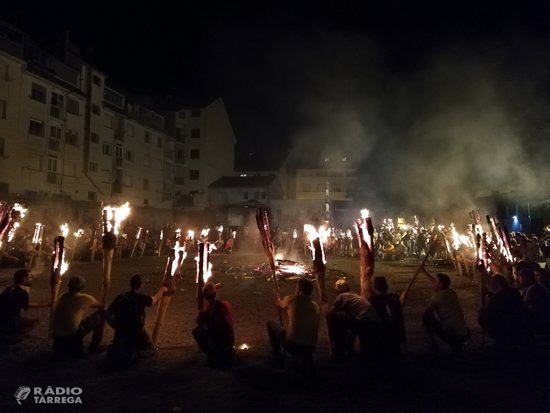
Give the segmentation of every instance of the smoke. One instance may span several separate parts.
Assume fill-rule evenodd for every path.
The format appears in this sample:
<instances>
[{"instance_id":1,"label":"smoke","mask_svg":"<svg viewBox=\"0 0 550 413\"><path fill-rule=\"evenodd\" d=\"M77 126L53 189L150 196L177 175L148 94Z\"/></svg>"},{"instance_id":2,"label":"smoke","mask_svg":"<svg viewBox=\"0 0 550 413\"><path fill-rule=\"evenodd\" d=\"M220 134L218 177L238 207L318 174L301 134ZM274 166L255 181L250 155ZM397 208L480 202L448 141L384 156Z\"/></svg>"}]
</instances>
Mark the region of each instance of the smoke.
<instances>
[{"instance_id":1,"label":"smoke","mask_svg":"<svg viewBox=\"0 0 550 413\"><path fill-rule=\"evenodd\" d=\"M527 196L537 196L547 174L537 160L536 141L544 129L533 127L533 123L540 123L548 108L540 93L541 82L539 72L526 62L520 67L511 65L512 53L492 44L473 50L458 46L433 54L416 66L396 70L388 69L382 49L364 37L321 36L286 50L278 50L271 62L292 62L292 66L278 66L279 73L289 87L285 99L295 110L287 119L295 120L293 124L291 159L298 164L316 166L328 157L348 159L348 166L357 168L359 178L354 198L360 203L381 213L415 214L446 217L455 213L466 217L466 211L475 208L480 197L515 191Z\"/></svg>"}]
</instances>

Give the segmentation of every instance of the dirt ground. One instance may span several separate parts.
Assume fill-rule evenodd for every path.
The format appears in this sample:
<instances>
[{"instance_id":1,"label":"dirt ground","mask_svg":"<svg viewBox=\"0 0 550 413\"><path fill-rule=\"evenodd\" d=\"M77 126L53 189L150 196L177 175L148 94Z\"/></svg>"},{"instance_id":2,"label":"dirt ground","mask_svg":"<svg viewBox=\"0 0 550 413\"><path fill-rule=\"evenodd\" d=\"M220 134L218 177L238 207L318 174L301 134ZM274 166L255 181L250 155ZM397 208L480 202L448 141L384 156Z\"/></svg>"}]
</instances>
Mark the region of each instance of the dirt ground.
<instances>
[{"instance_id":1,"label":"dirt ground","mask_svg":"<svg viewBox=\"0 0 550 413\"><path fill-rule=\"evenodd\" d=\"M410 411L414 412L453 411L547 411L550 400L550 360L547 343L539 343L539 353L534 359L522 353L499 355L491 347L491 340L482 336L476 322L479 297L477 285L467 277L459 278L452 268L428 267L429 272L441 271L452 275L453 287L459 294L472 335L470 347L461 359L454 359L442 346L442 354L435 358L427 353L420 322L420 316L431 294L431 286L422 274L413 287L405 307L407 333L406 364L401 370L373 371L361 366L353 358L337 364L330 360L326 330L322 326L315 356L318 378L306 379L292 371L274 369L266 362L270 352L264 322L278 316L272 301L272 283L261 277L250 275L245 266L265 263L264 255L235 253L230 255L213 255L214 280L223 283L218 296L231 301L235 320L236 345L246 343L250 349L238 351L239 359L233 371L223 371L207 367L191 336L196 314L195 305L194 262L185 263L184 278L179 281L177 294L172 298L160 335L158 355L123 371L105 372L99 369L105 354L77 360L53 361L51 354L51 340L47 339L49 309L32 309L28 312L43 319L27 340L0 354L0 411L57 411L72 410L96 412L127 411L149 412L270 411ZM144 273L148 281L144 292L153 294L159 286L166 257L145 257L113 261L113 282L109 302L119 293L127 290L129 277L136 272ZM81 405L38 404L30 397L18 404L14 395L19 386L40 387L81 387ZM356 290L358 262L355 258L329 257L327 287L330 302L335 297L334 282L340 276L345 276ZM387 276L392 291L400 293L407 285L418 264L414 262L400 263L377 263L375 274ZM90 263L73 263L65 277L77 274L84 276L89 282L84 292L100 296L101 261ZM36 271L31 293L31 301L50 300L49 275L46 271ZM10 282L14 269L0 269L0 288ZM295 280L280 281L281 296L294 291ZM146 328L151 332L155 309L148 309ZM104 343L110 343L114 332L106 326Z\"/></svg>"}]
</instances>

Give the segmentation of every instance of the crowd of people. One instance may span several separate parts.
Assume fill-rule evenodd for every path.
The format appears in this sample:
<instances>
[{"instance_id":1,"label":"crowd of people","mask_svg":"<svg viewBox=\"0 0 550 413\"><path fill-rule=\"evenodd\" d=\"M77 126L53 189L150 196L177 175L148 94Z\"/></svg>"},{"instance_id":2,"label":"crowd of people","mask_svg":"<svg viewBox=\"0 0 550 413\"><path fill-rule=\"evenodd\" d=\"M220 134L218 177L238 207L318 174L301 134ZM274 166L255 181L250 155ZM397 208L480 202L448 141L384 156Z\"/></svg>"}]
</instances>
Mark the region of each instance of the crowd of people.
<instances>
[{"instance_id":1,"label":"crowd of people","mask_svg":"<svg viewBox=\"0 0 550 413\"><path fill-rule=\"evenodd\" d=\"M400 366L404 359L402 349L406 339L406 328L400 298L397 294L388 293L389 287L385 276L375 276L368 297L352 292L346 279L338 279L334 286L336 297L332 303L318 302L311 297L316 285L308 277L297 280L295 293L284 297L274 290L274 304L281 313L281 321L270 320L266 322L267 337L271 346L271 364L276 367L292 366L307 375L315 373L314 358L321 323L326 322L333 361L354 357L367 366ZM143 293L143 277L137 273L129 281L129 291L119 295L108 306L103 297L98 299L84 292L87 281L78 275L72 276L67 283L67 291L54 303L36 303L31 301L29 293L32 281L32 272L23 268L13 274L13 283L0 294L0 340L5 345L21 341L39 320L26 316L28 308L54 306L52 324L53 352L56 357L81 357L84 351L83 338L91 334L87 354L96 354L106 349L105 365L113 368L128 367L141 358L147 358L155 353L155 347L145 329L146 308L156 305L168 289L162 287L152 296ZM498 272L494 267L491 275L482 267L478 267L480 279L485 280L484 301L479 313L478 323L485 333L494 340L496 350L504 350L519 347L534 355L537 339L550 337L550 272L528 258ZM447 344L452 354L459 356L470 336L458 296L451 286L451 278L443 273L431 274L423 270L433 283L434 292L422 317L428 351L437 354L443 342ZM231 304L217 299L218 284L208 281L201 290L206 305L198 314L192 334L200 350L206 354L209 366L230 369L235 361L235 339ZM106 323L114 329L114 340L108 347L101 345Z\"/></svg>"}]
</instances>

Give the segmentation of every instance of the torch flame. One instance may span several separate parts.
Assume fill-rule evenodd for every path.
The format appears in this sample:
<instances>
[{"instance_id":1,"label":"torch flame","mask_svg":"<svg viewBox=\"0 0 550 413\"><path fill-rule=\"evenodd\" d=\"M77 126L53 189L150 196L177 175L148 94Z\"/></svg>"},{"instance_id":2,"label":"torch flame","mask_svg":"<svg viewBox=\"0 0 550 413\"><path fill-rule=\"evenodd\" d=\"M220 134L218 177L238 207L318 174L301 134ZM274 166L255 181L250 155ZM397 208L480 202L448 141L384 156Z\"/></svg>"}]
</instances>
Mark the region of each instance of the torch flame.
<instances>
[{"instance_id":1,"label":"torch flame","mask_svg":"<svg viewBox=\"0 0 550 413\"><path fill-rule=\"evenodd\" d=\"M62 235L65 239L68 236L69 232L69 227L67 223L66 223L62 225L61 224L60 229L62 233Z\"/></svg>"},{"instance_id":2,"label":"torch flame","mask_svg":"<svg viewBox=\"0 0 550 413\"><path fill-rule=\"evenodd\" d=\"M80 238L83 235L84 231L83 229L78 229L76 233L75 231L73 234L76 238Z\"/></svg>"},{"instance_id":3,"label":"torch flame","mask_svg":"<svg viewBox=\"0 0 550 413\"><path fill-rule=\"evenodd\" d=\"M32 241L33 244L40 244L42 241L42 236L44 225L40 223L36 223Z\"/></svg>"},{"instance_id":4,"label":"torch flame","mask_svg":"<svg viewBox=\"0 0 550 413\"><path fill-rule=\"evenodd\" d=\"M136 240L140 239L143 228L142 227L138 227L138 229L136 235Z\"/></svg>"},{"instance_id":5,"label":"torch flame","mask_svg":"<svg viewBox=\"0 0 550 413\"><path fill-rule=\"evenodd\" d=\"M363 219L365 219L369 217L369 210L367 209L362 209L360 212L362 220Z\"/></svg>"},{"instance_id":6,"label":"torch flame","mask_svg":"<svg viewBox=\"0 0 550 413\"><path fill-rule=\"evenodd\" d=\"M208 237L210 229L209 228L205 228L201 230L201 237L203 238Z\"/></svg>"},{"instance_id":7,"label":"torch flame","mask_svg":"<svg viewBox=\"0 0 550 413\"><path fill-rule=\"evenodd\" d=\"M24 218L26 213L27 213L28 209L17 203L16 202L13 206L13 209L19 212L20 216L20 218Z\"/></svg>"},{"instance_id":8,"label":"torch flame","mask_svg":"<svg viewBox=\"0 0 550 413\"><path fill-rule=\"evenodd\" d=\"M15 235L15 233L17 229L20 225L19 222L15 222L9 232L7 238L8 242L11 242L13 239Z\"/></svg>"},{"instance_id":9,"label":"torch flame","mask_svg":"<svg viewBox=\"0 0 550 413\"><path fill-rule=\"evenodd\" d=\"M191 240L195 239L194 238L194 234L196 233L192 230L188 230L187 233L188 238Z\"/></svg>"},{"instance_id":10,"label":"torch flame","mask_svg":"<svg viewBox=\"0 0 550 413\"><path fill-rule=\"evenodd\" d=\"M106 212L106 218L108 222L108 226L107 227L108 231L113 231L114 235L118 235L121 223L130 215L131 209L129 206L129 202L127 202L119 207L107 206L102 210ZM110 223L114 220L114 224L112 227Z\"/></svg>"},{"instance_id":11,"label":"torch flame","mask_svg":"<svg viewBox=\"0 0 550 413\"><path fill-rule=\"evenodd\" d=\"M181 264L185 259L187 255L185 247L185 244L180 242L179 238L175 243L174 252L174 260L172 261L171 274L172 276L176 275L176 273ZM182 252L182 256L180 258L180 252Z\"/></svg>"}]
</instances>

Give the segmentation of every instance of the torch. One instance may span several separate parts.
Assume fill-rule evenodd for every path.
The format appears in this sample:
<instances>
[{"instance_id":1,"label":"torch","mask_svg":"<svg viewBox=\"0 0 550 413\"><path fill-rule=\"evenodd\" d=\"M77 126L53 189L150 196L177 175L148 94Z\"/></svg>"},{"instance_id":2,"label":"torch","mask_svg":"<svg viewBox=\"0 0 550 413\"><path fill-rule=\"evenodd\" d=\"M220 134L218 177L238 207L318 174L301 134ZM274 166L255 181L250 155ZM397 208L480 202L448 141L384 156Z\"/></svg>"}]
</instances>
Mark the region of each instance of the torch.
<instances>
[{"instance_id":1,"label":"torch","mask_svg":"<svg viewBox=\"0 0 550 413\"><path fill-rule=\"evenodd\" d=\"M51 302L52 302L50 314L49 332L48 336L52 338L53 328L53 317L61 283L61 276L65 273L68 268L68 264L64 260L64 245L65 237L61 236L56 236L54 240L54 246L50 279L51 297Z\"/></svg>"},{"instance_id":2,"label":"torch","mask_svg":"<svg viewBox=\"0 0 550 413\"><path fill-rule=\"evenodd\" d=\"M75 231L73 234L75 238L75 245L73 251L72 257L72 261L75 261L76 255L78 251L80 246L80 242L81 238L84 233L84 230L82 229L78 229L76 233Z\"/></svg>"},{"instance_id":3,"label":"torch","mask_svg":"<svg viewBox=\"0 0 550 413\"><path fill-rule=\"evenodd\" d=\"M373 238L374 230L371 218L369 216L369 212L366 208L361 211L361 218L357 219L354 225L357 233L359 246L360 268L360 277L361 295L368 299L371 293L370 279L374 272L374 267L375 263L374 258L374 247Z\"/></svg>"},{"instance_id":4,"label":"torch","mask_svg":"<svg viewBox=\"0 0 550 413\"><path fill-rule=\"evenodd\" d=\"M111 282L110 278L111 274L112 262L117 239L118 230L121 223L129 214L130 210L128 202L117 208L108 206L103 209L102 219L103 227L102 243L103 255L103 269L102 273L103 285L103 289L102 302L105 302Z\"/></svg>"},{"instance_id":5,"label":"torch","mask_svg":"<svg viewBox=\"0 0 550 413\"><path fill-rule=\"evenodd\" d=\"M19 226L18 220L24 217L27 211L28 210L17 203L15 203L12 208L8 208L6 203L2 201L0 214L2 215L0 223L0 250L3 245L3 240L7 238L7 241L10 242L13 238L15 231Z\"/></svg>"},{"instance_id":6,"label":"torch","mask_svg":"<svg viewBox=\"0 0 550 413\"><path fill-rule=\"evenodd\" d=\"M39 259L41 255L42 249L42 242L44 229L45 225L40 223L36 223L34 231L32 240L33 248L27 267L29 269L33 268L32 267L35 255L38 255Z\"/></svg>"},{"instance_id":7,"label":"torch","mask_svg":"<svg viewBox=\"0 0 550 413\"><path fill-rule=\"evenodd\" d=\"M259 208L256 214L256 220L257 224L261 237L265 253L272 271L273 279L274 283L274 287L278 294L279 289L275 266L274 257L274 248L273 243L271 237L271 232L269 218L267 209ZM282 317L282 313L280 309L278 309L279 317L280 324L283 325Z\"/></svg>"},{"instance_id":8,"label":"torch","mask_svg":"<svg viewBox=\"0 0 550 413\"><path fill-rule=\"evenodd\" d=\"M134 254L140 238L143 228L139 226L136 235L135 240L130 257L131 258L133 258Z\"/></svg>"},{"instance_id":9,"label":"torch","mask_svg":"<svg viewBox=\"0 0 550 413\"><path fill-rule=\"evenodd\" d=\"M197 263L196 281L197 287L197 294L196 296L197 308L200 312L204 306L204 302L203 298L202 291L204 284L208 281L212 274L211 269L212 269L212 265L210 261L210 251L216 247L208 242L200 242L198 245L198 249L197 256L195 259Z\"/></svg>"},{"instance_id":10,"label":"torch","mask_svg":"<svg viewBox=\"0 0 550 413\"><path fill-rule=\"evenodd\" d=\"M163 295L158 303L152 335L151 339L155 346L156 347L161 326L166 315L171 298L176 293L176 285L175 278L177 274L181 273L181 267L186 255L185 244L181 243L179 239L177 239L172 254L168 257L161 286L167 288L167 290Z\"/></svg>"}]
</instances>

